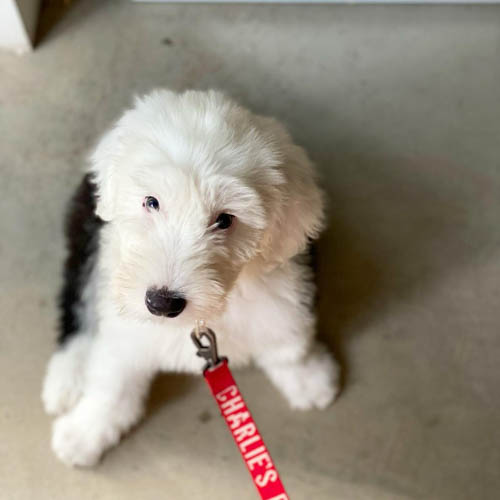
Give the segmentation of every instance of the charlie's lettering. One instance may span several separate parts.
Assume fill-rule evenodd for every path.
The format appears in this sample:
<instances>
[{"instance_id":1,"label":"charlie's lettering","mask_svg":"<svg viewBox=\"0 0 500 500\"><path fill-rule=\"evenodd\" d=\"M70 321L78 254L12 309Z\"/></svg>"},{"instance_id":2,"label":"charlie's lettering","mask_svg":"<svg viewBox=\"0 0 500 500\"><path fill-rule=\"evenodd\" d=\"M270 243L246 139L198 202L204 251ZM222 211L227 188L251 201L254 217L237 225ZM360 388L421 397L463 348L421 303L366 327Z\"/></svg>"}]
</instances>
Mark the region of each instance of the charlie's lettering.
<instances>
[{"instance_id":1,"label":"charlie's lettering","mask_svg":"<svg viewBox=\"0 0 500 500\"><path fill-rule=\"evenodd\" d=\"M231 430L233 430L238 427L250 417L250 416L249 412L245 411L244 412L240 412L233 414L227 415L227 416L226 420L229 425Z\"/></svg>"},{"instance_id":2,"label":"charlie's lettering","mask_svg":"<svg viewBox=\"0 0 500 500\"><path fill-rule=\"evenodd\" d=\"M245 406L240 395L238 395L224 402L220 405L220 409L222 410L224 416L235 412L241 409Z\"/></svg>"},{"instance_id":3,"label":"charlie's lettering","mask_svg":"<svg viewBox=\"0 0 500 500\"><path fill-rule=\"evenodd\" d=\"M248 423L234 430L234 436L237 442L241 442L244 438L253 436L256 432L256 428L255 424L251 423Z\"/></svg>"},{"instance_id":4,"label":"charlie's lettering","mask_svg":"<svg viewBox=\"0 0 500 500\"><path fill-rule=\"evenodd\" d=\"M270 455L266 452L262 452L264 453L261 453L255 457L251 458L247 461L247 464L250 470L254 469L257 463L260 467L264 466L265 461L266 463L267 461L266 468L268 468L272 467L272 463Z\"/></svg>"},{"instance_id":5,"label":"charlie's lettering","mask_svg":"<svg viewBox=\"0 0 500 500\"><path fill-rule=\"evenodd\" d=\"M271 470L266 470L264 474L259 474L255 477L255 481L259 487L263 487L265 486L270 482L275 482L278 477L277 471L273 469L269 469Z\"/></svg>"},{"instance_id":6,"label":"charlie's lettering","mask_svg":"<svg viewBox=\"0 0 500 500\"><path fill-rule=\"evenodd\" d=\"M271 483L278 481L279 477L269 454L260 436L249 412L236 386L232 385L215 394L215 397L219 404L220 409L230 429L246 464L251 473L258 488L265 488ZM282 493L268 500L289 500L287 495Z\"/></svg>"},{"instance_id":7,"label":"charlie's lettering","mask_svg":"<svg viewBox=\"0 0 500 500\"><path fill-rule=\"evenodd\" d=\"M239 447L242 454L245 454L248 450L249 446L257 442L261 441L261 439L260 435L256 434L255 435L251 437L240 443L239 442Z\"/></svg>"},{"instance_id":8,"label":"charlie's lettering","mask_svg":"<svg viewBox=\"0 0 500 500\"><path fill-rule=\"evenodd\" d=\"M264 445L262 445L258 447L245 454L244 457L245 461L248 463L250 458L262 452L266 449Z\"/></svg>"},{"instance_id":9,"label":"charlie's lettering","mask_svg":"<svg viewBox=\"0 0 500 500\"><path fill-rule=\"evenodd\" d=\"M227 398L226 394L229 393L229 397L232 397L238 394L238 390L236 386L235 385L231 385L223 390L216 394L215 398L219 401L223 402L227 400Z\"/></svg>"}]
</instances>

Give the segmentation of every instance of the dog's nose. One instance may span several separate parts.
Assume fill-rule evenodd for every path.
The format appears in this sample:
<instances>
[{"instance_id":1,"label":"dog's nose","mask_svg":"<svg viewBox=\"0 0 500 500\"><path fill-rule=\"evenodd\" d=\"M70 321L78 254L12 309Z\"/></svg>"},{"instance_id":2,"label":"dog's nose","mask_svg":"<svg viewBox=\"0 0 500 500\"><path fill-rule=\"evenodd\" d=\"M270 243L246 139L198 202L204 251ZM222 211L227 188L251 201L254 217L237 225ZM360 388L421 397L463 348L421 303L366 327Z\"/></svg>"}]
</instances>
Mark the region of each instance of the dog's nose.
<instances>
[{"instance_id":1,"label":"dog's nose","mask_svg":"<svg viewBox=\"0 0 500 500\"><path fill-rule=\"evenodd\" d=\"M186 305L186 300L180 293L170 291L165 287L159 289L153 288L147 290L145 298L145 302L148 309L152 314L160 316L166 316L170 318L178 316L184 309Z\"/></svg>"}]
</instances>

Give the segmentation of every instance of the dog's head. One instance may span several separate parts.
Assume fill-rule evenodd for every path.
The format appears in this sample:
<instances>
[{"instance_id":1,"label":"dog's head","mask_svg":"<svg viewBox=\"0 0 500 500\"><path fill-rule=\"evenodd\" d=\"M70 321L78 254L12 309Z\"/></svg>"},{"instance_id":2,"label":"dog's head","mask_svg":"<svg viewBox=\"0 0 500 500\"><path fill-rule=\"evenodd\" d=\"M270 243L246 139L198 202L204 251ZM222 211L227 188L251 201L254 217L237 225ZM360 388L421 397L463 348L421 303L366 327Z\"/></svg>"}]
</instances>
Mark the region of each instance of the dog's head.
<instances>
[{"instance_id":1,"label":"dog's head","mask_svg":"<svg viewBox=\"0 0 500 500\"><path fill-rule=\"evenodd\" d=\"M284 128L274 120L254 115L217 92L187 92L180 95L167 91L155 91L137 101L103 138L92 155L90 168L98 188L97 214L109 223L105 237L103 262L110 273L114 299L122 312L136 317L170 321L185 320L191 324L195 318L209 319L223 310L228 294L241 273L254 273L283 264L305 248L309 238L316 238L321 227L323 210L321 193L316 184L312 166L304 151L293 143Z\"/></svg>"}]
</instances>

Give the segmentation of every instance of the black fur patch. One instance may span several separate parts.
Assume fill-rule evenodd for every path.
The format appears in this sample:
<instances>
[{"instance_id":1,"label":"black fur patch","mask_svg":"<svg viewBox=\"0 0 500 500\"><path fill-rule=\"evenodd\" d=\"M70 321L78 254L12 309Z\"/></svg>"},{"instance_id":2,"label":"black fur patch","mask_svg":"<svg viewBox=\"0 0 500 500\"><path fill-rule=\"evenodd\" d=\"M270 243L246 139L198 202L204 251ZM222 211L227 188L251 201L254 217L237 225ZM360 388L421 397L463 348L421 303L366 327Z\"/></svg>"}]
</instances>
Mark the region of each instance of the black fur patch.
<instances>
[{"instance_id":1,"label":"black fur patch","mask_svg":"<svg viewBox=\"0 0 500 500\"><path fill-rule=\"evenodd\" d=\"M78 332L81 325L77 310L81 300L81 294L95 264L91 258L98 248L99 231L104 223L95 213L96 201L96 187L88 174L82 180L71 200L65 222L65 235L68 254L64 266L63 286L59 299L60 313L60 329L57 343L61 345Z\"/></svg>"}]
</instances>

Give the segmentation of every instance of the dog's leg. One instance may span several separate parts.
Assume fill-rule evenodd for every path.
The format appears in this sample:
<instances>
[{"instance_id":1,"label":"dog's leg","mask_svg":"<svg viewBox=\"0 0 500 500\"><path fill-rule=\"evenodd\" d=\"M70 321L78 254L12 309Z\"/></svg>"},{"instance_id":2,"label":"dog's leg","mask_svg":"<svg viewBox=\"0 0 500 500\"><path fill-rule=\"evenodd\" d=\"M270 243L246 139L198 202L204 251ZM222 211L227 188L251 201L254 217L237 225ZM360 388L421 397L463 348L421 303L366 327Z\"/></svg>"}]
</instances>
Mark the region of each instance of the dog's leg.
<instances>
[{"instance_id":1,"label":"dog's leg","mask_svg":"<svg viewBox=\"0 0 500 500\"><path fill-rule=\"evenodd\" d=\"M136 355L138 349L129 348L120 350L116 345L106 345L106 339L97 338L94 343L87 368L83 396L72 411L56 420L53 428L52 447L57 456L67 465L78 466L92 466L97 462L104 451L118 442L121 435L139 420L143 412L143 401L153 374L152 366L145 367L136 361L142 357Z\"/></svg>"},{"instance_id":2,"label":"dog's leg","mask_svg":"<svg viewBox=\"0 0 500 500\"><path fill-rule=\"evenodd\" d=\"M281 347L281 353L279 348L265 354L261 354L256 361L273 383L287 399L291 407L296 409L305 410L316 407L322 409L331 404L339 392L339 368L332 356L321 343L315 342L305 356L301 356L296 359L289 354L294 351L285 345ZM284 361L288 358L293 360Z\"/></svg>"},{"instance_id":3,"label":"dog's leg","mask_svg":"<svg viewBox=\"0 0 500 500\"><path fill-rule=\"evenodd\" d=\"M258 298L253 309L245 310L246 336L252 340L253 359L285 397L292 408L307 410L313 408L325 408L334 400L339 391L339 368L333 356L324 345L314 340L316 322L310 303L314 292L311 282L311 277L307 267L296 265L285 268L277 269L274 275L269 277L268 285L253 294Z\"/></svg>"},{"instance_id":4,"label":"dog's leg","mask_svg":"<svg viewBox=\"0 0 500 500\"><path fill-rule=\"evenodd\" d=\"M54 415L58 415L68 411L76 404L81 395L84 381L84 374L85 366L93 337L91 333L85 332L79 332L74 338L68 339L65 344L58 349L52 356L48 365L42 391L42 399L45 410L48 414Z\"/></svg>"}]
</instances>

